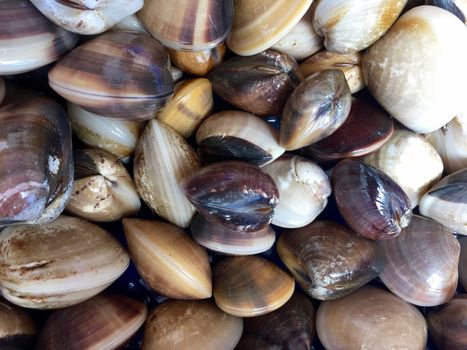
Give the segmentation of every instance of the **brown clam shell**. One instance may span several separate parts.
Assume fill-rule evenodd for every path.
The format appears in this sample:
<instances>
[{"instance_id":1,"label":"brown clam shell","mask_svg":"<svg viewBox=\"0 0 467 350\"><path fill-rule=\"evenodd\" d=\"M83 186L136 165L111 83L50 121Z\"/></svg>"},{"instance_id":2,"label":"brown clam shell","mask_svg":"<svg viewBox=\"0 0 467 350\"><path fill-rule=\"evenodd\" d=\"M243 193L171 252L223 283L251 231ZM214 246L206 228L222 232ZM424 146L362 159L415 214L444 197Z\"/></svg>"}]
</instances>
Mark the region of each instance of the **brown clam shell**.
<instances>
[{"instance_id":1,"label":"brown clam shell","mask_svg":"<svg viewBox=\"0 0 467 350\"><path fill-rule=\"evenodd\" d=\"M17 350L32 349L36 339L36 332L37 334L36 326L31 316L23 309L2 300L0 303L0 348L4 350Z\"/></svg>"},{"instance_id":2,"label":"brown clam shell","mask_svg":"<svg viewBox=\"0 0 467 350\"><path fill-rule=\"evenodd\" d=\"M222 43L211 49L199 51L188 51L167 49L168 54L169 53L172 64L179 68L182 72L193 75L200 76L204 76L210 72L211 70L222 62L226 51L226 47L224 43Z\"/></svg>"}]
</instances>

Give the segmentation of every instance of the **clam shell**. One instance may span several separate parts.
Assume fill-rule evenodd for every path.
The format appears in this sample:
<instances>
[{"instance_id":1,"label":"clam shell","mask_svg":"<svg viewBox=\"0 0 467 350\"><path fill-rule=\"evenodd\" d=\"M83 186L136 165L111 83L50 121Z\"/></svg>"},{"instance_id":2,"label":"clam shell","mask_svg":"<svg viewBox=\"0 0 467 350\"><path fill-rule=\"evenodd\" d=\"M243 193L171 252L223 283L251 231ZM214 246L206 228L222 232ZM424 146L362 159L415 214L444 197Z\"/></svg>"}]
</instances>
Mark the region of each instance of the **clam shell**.
<instances>
[{"instance_id":1,"label":"clam shell","mask_svg":"<svg viewBox=\"0 0 467 350\"><path fill-rule=\"evenodd\" d=\"M249 317L263 315L279 308L287 302L293 294L295 285L292 277L283 271L271 262L262 258L254 256L228 257L218 263L214 270L214 297L217 305L225 312L236 316L245 317Z\"/></svg>"},{"instance_id":2,"label":"clam shell","mask_svg":"<svg viewBox=\"0 0 467 350\"><path fill-rule=\"evenodd\" d=\"M345 121L350 111L351 105L351 94L343 73L338 70L330 70L316 73L310 76L296 88L287 101L282 115L280 131L280 144L287 150L295 150L321 140L330 135L340 127Z\"/></svg>"},{"instance_id":3,"label":"clam shell","mask_svg":"<svg viewBox=\"0 0 467 350\"><path fill-rule=\"evenodd\" d=\"M226 51L226 45L222 43L211 49L199 51L188 51L168 49L167 50L170 56L171 62L185 73L198 76L204 76L210 72L211 70L222 62Z\"/></svg>"},{"instance_id":4,"label":"clam shell","mask_svg":"<svg viewBox=\"0 0 467 350\"><path fill-rule=\"evenodd\" d=\"M464 24L449 12L433 6L418 6L407 12L398 19L384 37L372 46L363 57L362 68L365 80L371 93L388 112L407 127L416 132L425 133L438 129L447 123L457 114L462 111L465 99L464 92L464 85L467 78L467 71L457 69L467 61L467 45L458 44L467 42L467 32Z\"/></svg>"},{"instance_id":5,"label":"clam shell","mask_svg":"<svg viewBox=\"0 0 467 350\"><path fill-rule=\"evenodd\" d=\"M317 165L311 161L301 156L284 155L266 166L262 169L270 175L276 184L279 192L280 201L275 209L272 223L278 226L288 228L295 228L307 225L311 222L323 211L327 204L327 199L331 193L331 187L329 179L323 170Z\"/></svg>"},{"instance_id":6,"label":"clam shell","mask_svg":"<svg viewBox=\"0 0 467 350\"><path fill-rule=\"evenodd\" d=\"M208 256L204 248L198 245L181 229L175 226L162 222L137 219L123 219L123 226L128 244L131 257L139 273L152 289L170 298L179 299L202 299L211 297L212 293L211 272Z\"/></svg>"},{"instance_id":7,"label":"clam shell","mask_svg":"<svg viewBox=\"0 0 467 350\"><path fill-rule=\"evenodd\" d=\"M339 211L349 226L355 231L365 237L377 240L392 239L400 234L402 228L406 227L410 222L412 213L409 199L400 186L378 169L353 159L346 159L337 164L333 171L332 177L334 193Z\"/></svg>"},{"instance_id":8,"label":"clam shell","mask_svg":"<svg viewBox=\"0 0 467 350\"><path fill-rule=\"evenodd\" d=\"M246 112L236 111L222 111L211 116L204 121L199 128L196 135L196 140L198 147L198 153L205 162L211 162L227 160L238 160L248 162L257 166L262 166L271 162L286 151L278 143L278 134L276 130L262 119Z\"/></svg>"},{"instance_id":9,"label":"clam shell","mask_svg":"<svg viewBox=\"0 0 467 350\"><path fill-rule=\"evenodd\" d=\"M151 34L155 38L162 43L166 47L178 50L189 50L198 51L210 49L220 44L226 37L231 27L233 19L233 0L180 0L168 2L165 0L146 0L144 5L138 14L139 18L145 27Z\"/></svg>"},{"instance_id":10,"label":"clam shell","mask_svg":"<svg viewBox=\"0 0 467 350\"><path fill-rule=\"evenodd\" d=\"M0 75L18 74L36 69L55 61L59 57L74 47L79 37L55 25L46 18L27 0L3 0L0 4Z\"/></svg>"},{"instance_id":11,"label":"clam shell","mask_svg":"<svg viewBox=\"0 0 467 350\"><path fill-rule=\"evenodd\" d=\"M457 268L459 260L460 248L458 241L451 232L438 223L420 216L414 215L409 226L404 229L401 235L393 239L381 242L387 261L386 267L380 275L381 279L390 290L401 298L413 304L421 306L435 306L448 302L454 295L458 280L458 272Z\"/></svg>"},{"instance_id":12,"label":"clam shell","mask_svg":"<svg viewBox=\"0 0 467 350\"><path fill-rule=\"evenodd\" d=\"M122 31L140 33L149 35L149 34L146 30L143 25L135 14L134 14L127 16L122 19L111 28L110 29L110 30L115 31Z\"/></svg>"},{"instance_id":13,"label":"clam shell","mask_svg":"<svg viewBox=\"0 0 467 350\"><path fill-rule=\"evenodd\" d=\"M214 302L205 300L201 301L184 301L168 300L158 306L150 313L145 328L142 350L181 350L190 349L217 350L221 349L228 350L234 349L240 338L243 330L243 319L225 313L216 306Z\"/></svg>"},{"instance_id":14,"label":"clam shell","mask_svg":"<svg viewBox=\"0 0 467 350\"><path fill-rule=\"evenodd\" d=\"M134 161L134 178L137 190L141 198L156 213L170 222L181 227L188 227L195 212L194 208L186 198L179 183L185 177L196 171L200 165L196 154L189 144L179 135L170 128L157 120L153 119L148 123L136 149Z\"/></svg>"},{"instance_id":15,"label":"clam shell","mask_svg":"<svg viewBox=\"0 0 467 350\"><path fill-rule=\"evenodd\" d=\"M317 311L316 324L318 337L326 349L378 349L382 350L403 349L424 350L427 340L427 327L426 322L421 313L416 308L384 290L375 287L365 286L352 294L340 299L321 303Z\"/></svg>"},{"instance_id":16,"label":"clam shell","mask_svg":"<svg viewBox=\"0 0 467 350\"><path fill-rule=\"evenodd\" d=\"M201 215L214 224L220 224L232 230L250 232L257 231L270 223L279 200L277 187L271 177L256 167L247 163L230 161L211 164L184 178L181 184L187 197L194 205Z\"/></svg>"},{"instance_id":17,"label":"clam shell","mask_svg":"<svg viewBox=\"0 0 467 350\"><path fill-rule=\"evenodd\" d=\"M467 25L467 1L465 0L426 0L426 4L429 5L437 6L446 10L452 13L456 16L463 22Z\"/></svg>"},{"instance_id":18,"label":"clam shell","mask_svg":"<svg viewBox=\"0 0 467 350\"><path fill-rule=\"evenodd\" d=\"M175 93L173 97L161 111L157 115L157 119L170 127L182 136L186 138L190 137L195 131L206 117L211 113L213 106L213 97L212 86L208 79L202 78L197 79L185 80L176 86Z\"/></svg>"},{"instance_id":19,"label":"clam shell","mask_svg":"<svg viewBox=\"0 0 467 350\"><path fill-rule=\"evenodd\" d=\"M464 290L467 290L467 238L465 237L460 237L458 241L459 241L460 247L460 251L459 266L458 270L459 274L459 281Z\"/></svg>"},{"instance_id":20,"label":"clam shell","mask_svg":"<svg viewBox=\"0 0 467 350\"><path fill-rule=\"evenodd\" d=\"M197 215L193 220L190 227L191 234L196 242L212 251L228 255L251 255L260 253L266 251L271 248L275 240L275 232L269 225L257 231L251 232L246 232L230 230L223 226L211 223L205 219L201 215Z\"/></svg>"},{"instance_id":21,"label":"clam shell","mask_svg":"<svg viewBox=\"0 0 467 350\"><path fill-rule=\"evenodd\" d=\"M14 350L33 349L37 332L35 323L30 315L24 310L5 301L0 301L0 348L6 350Z\"/></svg>"},{"instance_id":22,"label":"clam shell","mask_svg":"<svg viewBox=\"0 0 467 350\"><path fill-rule=\"evenodd\" d=\"M100 294L75 306L55 311L47 320L41 332L38 342L37 350L61 350L65 349L72 350L86 349L93 350L109 350L118 348L131 338L143 324L147 316L147 309L144 303L123 296L115 295Z\"/></svg>"},{"instance_id":23,"label":"clam shell","mask_svg":"<svg viewBox=\"0 0 467 350\"><path fill-rule=\"evenodd\" d=\"M3 253L0 257L0 289L4 297L13 303L23 307L38 309L60 308L77 304L97 294L107 287L125 271L129 263L129 256L116 239L103 229L82 219L61 216L49 224L33 226L20 225L5 228L0 236L0 248Z\"/></svg>"},{"instance_id":24,"label":"clam shell","mask_svg":"<svg viewBox=\"0 0 467 350\"><path fill-rule=\"evenodd\" d=\"M222 63L210 73L208 77L212 84L214 92L227 102L240 109L258 115L270 115L268 114L281 115L283 106L290 94L300 82L301 78L296 72L297 64L293 58L283 53L273 50L268 50L249 57L234 57ZM235 79L231 78L235 75Z\"/></svg>"},{"instance_id":25,"label":"clam shell","mask_svg":"<svg viewBox=\"0 0 467 350\"><path fill-rule=\"evenodd\" d=\"M384 266L384 260L382 252L377 243L356 234L343 226L328 221L317 221L307 226L293 230L287 230L280 236L277 247L278 252L281 259L307 294L316 299L323 300L328 300L340 298L353 292L377 276L382 270Z\"/></svg>"},{"instance_id":26,"label":"clam shell","mask_svg":"<svg viewBox=\"0 0 467 350\"><path fill-rule=\"evenodd\" d=\"M254 55L269 48L275 44L287 34L299 21L304 16L311 4L313 0L259 0L255 1L245 0L235 0L234 6L235 6L234 18L231 32L227 40L227 44L230 50L238 55L247 56Z\"/></svg>"},{"instance_id":27,"label":"clam shell","mask_svg":"<svg viewBox=\"0 0 467 350\"><path fill-rule=\"evenodd\" d=\"M69 101L93 113L109 117L130 120L143 120L152 118L155 112L163 106L173 93L173 81L168 57L163 48L157 41L143 34L124 32L110 32L101 35L83 44L65 56L49 73L49 84L55 91Z\"/></svg>"}]
</instances>

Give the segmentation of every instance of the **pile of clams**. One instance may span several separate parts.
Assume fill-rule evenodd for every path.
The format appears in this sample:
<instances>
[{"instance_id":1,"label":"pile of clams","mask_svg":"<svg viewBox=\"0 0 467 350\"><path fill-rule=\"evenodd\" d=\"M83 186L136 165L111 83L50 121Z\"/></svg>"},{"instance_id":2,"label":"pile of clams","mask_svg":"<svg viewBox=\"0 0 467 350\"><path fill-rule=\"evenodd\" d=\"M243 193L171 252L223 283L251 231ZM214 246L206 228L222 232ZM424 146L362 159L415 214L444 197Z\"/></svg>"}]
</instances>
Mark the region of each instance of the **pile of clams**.
<instances>
[{"instance_id":1,"label":"pile of clams","mask_svg":"<svg viewBox=\"0 0 467 350\"><path fill-rule=\"evenodd\" d=\"M467 236L467 171L467 1L461 0L1 0L0 5L0 349L80 350L87 349L201 350L310 349L320 350L467 349Z\"/></svg>"}]
</instances>

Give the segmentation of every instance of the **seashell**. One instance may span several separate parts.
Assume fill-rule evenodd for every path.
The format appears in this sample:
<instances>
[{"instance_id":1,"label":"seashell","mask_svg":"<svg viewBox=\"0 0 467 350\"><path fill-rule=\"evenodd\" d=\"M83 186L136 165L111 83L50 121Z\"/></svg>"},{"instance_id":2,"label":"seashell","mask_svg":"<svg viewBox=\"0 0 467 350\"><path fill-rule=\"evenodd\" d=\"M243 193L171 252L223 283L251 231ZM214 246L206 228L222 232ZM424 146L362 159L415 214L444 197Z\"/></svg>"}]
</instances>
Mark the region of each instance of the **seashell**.
<instances>
[{"instance_id":1,"label":"seashell","mask_svg":"<svg viewBox=\"0 0 467 350\"><path fill-rule=\"evenodd\" d=\"M141 198L148 206L160 216L179 227L188 227L195 212L194 208L186 198L179 183L184 177L190 175L200 167L197 155L191 147L183 138L170 128L154 118L148 123L136 149L134 161L134 178L137 190Z\"/></svg>"},{"instance_id":2,"label":"seashell","mask_svg":"<svg viewBox=\"0 0 467 350\"><path fill-rule=\"evenodd\" d=\"M268 250L273 246L275 239L275 233L269 224L258 231L250 232L234 231L220 225L211 223L205 219L201 215L197 215L191 223L190 230L193 237L196 242L212 251L228 255L251 255L260 253Z\"/></svg>"},{"instance_id":3,"label":"seashell","mask_svg":"<svg viewBox=\"0 0 467 350\"><path fill-rule=\"evenodd\" d=\"M118 220L124 217L136 214L140 208L141 204L131 177L121 162L114 155L102 150L85 149L87 150L75 150L73 154L75 165L75 174L73 186L73 190L67 205L66 210L74 215L91 221L106 222Z\"/></svg>"},{"instance_id":4,"label":"seashell","mask_svg":"<svg viewBox=\"0 0 467 350\"><path fill-rule=\"evenodd\" d=\"M236 349L239 350L290 349L311 349L312 343L315 333L315 308L311 300L296 290L292 297L281 308L262 316L248 318L244 319L244 329L242 337Z\"/></svg>"},{"instance_id":5,"label":"seashell","mask_svg":"<svg viewBox=\"0 0 467 350\"><path fill-rule=\"evenodd\" d=\"M459 274L459 281L464 290L467 290L467 238L461 236L458 240L460 245L460 251L459 266L458 270Z\"/></svg>"},{"instance_id":6,"label":"seashell","mask_svg":"<svg viewBox=\"0 0 467 350\"><path fill-rule=\"evenodd\" d=\"M398 19L384 37L372 46L364 56L362 62L362 69L366 83L372 94L389 113L407 127L416 132L427 133L438 129L447 123L457 114L462 111L464 102L464 85L467 78L467 71L457 69L467 61L467 46L458 44L467 41L467 32L464 25L451 13L433 6L418 6L407 12Z\"/></svg>"},{"instance_id":7,"label":"seashell","mask_svg":"<svg viewBox=\"0 0 467 350\"><path fill-rule=\"evenodd\" d=\"M440 179L443 171L443 163L440 157L434 148L421 136L409 131L400 129L395 131L391 139L377 151L365 157L364 162L379 169L387 175L401 187L410 199L412 208L415 208L423 194L435 183Z\"/></svg>"},{"instance_id":8,"label":"seashell","mask_svg":"<svg viewBox=\"0 0 467 350\"><path fill-rule=\"evenodd\" d=\"M52 221L62 212L71 193L73 178L73 164L71 146L71 129L65 112L60 105L50 99L26 97L15 103L4 104L0 109L0 184L0 225L8 225L20 223L37 224Z\"/></svg>"},{"instance_id":9,"label":"seashell","mask_svg":"<svg viewBox=\"0 0 467 350\"><path fill-rule=\"evenodd\" d=\"M30 71L53 62L76 45L78 41L78 36L63 29L55 25L44 17L28 0L4 0L0 2L0 31L1 35L0 46L0 75L4 75L17 74Z\"/></svg>"},{"instance_id":10,"label":"seashell","mask_svg":"<svg viewBox=\"0 0 467 350\"><path fill-rule=\"evenodd\" d=\"M435 344L441 349L463 349L467 347L467 294L460 294L446 304L437 309L430 312L427 317L428 328L430 333L430 337L434 340Z\"/></svg>"},{"instance_id":11,"label":"seashell","mask_svg":"<svg viewBox=\"0 0 467 350\"><path fill-rule=\"evenodd\" d=\"M293 278L271 262L262 258L255 256L241 256L226 258L219 262L214 270L214 298L218 307L224 311L235 316L246 317L258 316L266 314L279 308L287 302L293 294L295 285Z\"/></svg>"},{"instance_id":12,"label":"seashell","mask_svg":"<svg viewBox=\"0 0 467 350\"><path fill-rule=\"evenodd\" d=\"M213 301L208 300L194 301L188 301L168 300L156 307L150 314L146 323L142 350L180 350L191 349L216 350L221 349L230 350L234 349L240 338L243 330L243 319L225 313L216 306Z\"/></svg>"},{"instance_id":13,"label":"seashell","mask_svg":"<svg viewBox=\"0 0 467 350\"><path fill-rule=\"evenodd\" d=\"M177 50L187 50L198 51L211 49L220 44L226 37L231 27L233 19L233 0L179 0L168 3L164 0L146 0L144 5L138 14L139 18L149 33L166 47Z\"/></svg>"},{"instance_id":14,"label":"seashell","mask_svg":"<svg viewBox=\"0 0 467 350\"><path fill-rule=\"evenodd\" d=\"M208 256L205 249L196 244L183 230L175 226L162 222L137 219L123 219L123 226L131 257L139 273L152 289L170 298L179 299L199 299L210 298L212 294L211 271Z\"/></svg>"},{"instance_id":15,"label":"seashell","mask_svg":"<svg viewBox=\"0 0 467 350\"><path fill-rule=\"evenodd\" d=\"M434 220L439 222L449 229L459 234L467 235L467 169L463 169L445 177L431 188L421 199L419 205L419 209L421 214Z\"/></svg>"},{"instance_id":16,"label":"seashell","mask_svg":"<svg viewBox=\"0 0 467 350\"><path fill-rule=\"evenodd\" d=\"M326 70L340 70L344 73L347 83L352 94L358 92L366 86L361 67L362 54L358 52L343 54L324 50L310 57L300 64L299 71L306 77L318 72Z\"/></svg>"},{"instance_id":17,"label":"seashell","mask_svg":"<svg viewBox=\"0 0 467 350\"><path fill-rule=\"evenodd\" d=\"M328 300L340 298L350 294L377 276L384 267L384 260L382 252L377 243L356 234L343 226L327 221L317 221L307 226L293 230L287 230L280 236L277 247L278 252L281 259L306 293L317 300Z\"/></svg>"},{"instance_id":18,"label":"seashell","mask_svg":"<svg viewBox=\"0 0 467 350\"><path fill-rule=\"evenodd\" d=\"M33 349L34 347L37 330L36 331L36 326L31 316L24 310L5 301L0 301L0 348L4 350L16 350Z\"/></svg>"},{"instance_id":19,"label":"seashell","mask_svg":"<svg viewBox=\"0 0 467 350\"><path fill-rule=\"evenodd\" d=\"M280 144L287 150L295 150L321 140L330 135L340 127L345 121L350 111L351 105L351 94L343 73L338 70L331 70L316 73L310 76L296 88L287 101L282 115L280 133Z\"/></svg>"},{"instance_id":20,"label":"seashell","mask_svg":"<svg viewBox=\"0 0 467 350\"><path fill-rule=\"evenodd\" d=\"M270 175L276 184L279 192L280 201L275 209L272 223L278 226L288 228L295 228L307 225L311 222L323 211L327 204L327 199L331 193L331 187L330 182L325 172L317 165L311 161L301 156L294 156L286 154L273 162L265 166L263 170Z\"/></svg>"},{"instance_id":21,"label":"seashell","mask_svg":"<svg viewBox=\"0 0 467 350\"><path fill-rule=\"evenodd\" d=\"M198 147L198 153L205 162L213 162L227 160L239 160L247 162L257 166L262 166L271 162L283 154L285 150L278 143L278 133L273 127L260 118L245 112L231 110L219 112L211 116L204 121L199 128L196 135L196 139Z\"/></svg>"},{"instance_id":22,"label":"seashell","mask_svg":"<svg viewBox=\"0 0 467 350\"><path fill-rule=\"evenodd\" d=\"M47 320L41 332L38 342L37 350L88 349L115 349L126 343L143 324L147 316L147 309L144 303L119 295L100 294L86 301L68 308L54 311Z\"/></svg>"},{"instance_id":23,"label":"seashell","mask_svg":"<svg viewBox=\"0 0 467 350\"><path fill-rule=\"evenodd\" d=\"M286 35L300 20L307 12L313 0L261 0L257 1L241 0L235 0L235 10L232 29L227 40L227 45L229 49L238 55L245 56L255 55L271 47Z\"/></svg>"},{"instance_id":24,"label":"seashell","mask_svg":"<svg viewBox=\"0 0 467 350\"><path fill-rule=\"evenodd\" d=\"M446 10L450 12L456 16L463 22L467 25L467 1L465 0L426 0L426 4L429 5L437 6Z\"/></svg>"},{"instance_id":25,"label":"seashell","mask_svg":"<svg viewBox=\"0 0 467 350\"><path fill-rule=\"evenodd\" d=\"M143 6L144 0L94 0L90 1L86 0L57 0L31 0L32 4L45 16L57 25L69 31L80 34L89 35L99 34L104 32L125 17L137 12Z\"/></svg>"},{"instance_id":26,"label":"seashell","mask_svg":"<svg viewBox=\"0 0 467 350\"><path fill-rule=\"evenodd\" d=\"M3 101L5 96L5 91L6 91L4 79L1 76L0 78L0 106Z\"/></svg>"},{"instance_id":27,"label":"seashell","mask_svg":"<svg viewBox=\"0 0 467 350\"><path fill-rule=\"evenodd\" d=\"M381 242L387 261L386 266L380 276L385 285L395 294L401 298L413 304L421 306L435 306L448 302L454 295L458 280L458 267L460 248L458 241L450 231L437 222L418 216L414 215L409 226L403 230L401 235L393 239Z\"/></svg>"},{"instance_id":28,"label":"seashell","mask_svg":"<svg viewBox=\"0 0 467 350\"><path fill-rule=\"evenodd\" d=\"M119 158L123 162L128 162L135 149L140 136L143 130L144 126L142 122L113 119L107 118L87 111L72 103L68 102L67 108L73 130L76 136L86 145L90 147L102 149L111 153Z\"/></svg>"},{"instance_id":29,"label":"seashell","mask_svg":"<svg viewBox=\"0 0 467 350\"><path fill-rule=\"evenodd\" d=\"M222 43L213 48L200 51L188 51L167 49L168 54L169 53L172 64L180 68L184 72L191 75L202 76L207 75L211 70L222 62L226 51L226 44Z\"/></svg>"},{"instance_id":30,"label":"seashell","mask_svg":"<svg viewBox=\"0 0 467 350\"><path fill-rule=\"evenodd\" d=\"M81 219L64 216L48 224L33 226L13 226L5 228L0 236L0 287L3 297L15 304L24 307L36 309L47 309L67 307L81 302L94 296L107 287L124 272L129 264L129 258L127 253L114 237L98 226Z\"/></svg>"},{"instance_id":31,"label":"seashell","mask_svg":"<svg viewBox=\"0 0 467 350\"><path fill-rule=\"evenodd\" d=\"M321 342L326 349L378 349L382 350L403 349L424 350L427 340L427 327L425 319L416 308L384 290L370 286L365 286L352 294L340 299L321 303L318 309L316 319L317 334Z\"/></svg>"},{"instance_id":32,"label":"seashell","mask_svg":"<svg viewBox=\"0 0 467 350\"><path fill-rule=\"evenodd\" d=\"M378 169L356 160L346 159L337 164L333 171L332 179L335 198L339 211L348 225L356 232L370 239L381 240L392 239L400 234L402 228L406 227L410 222L412 214L410 200L399 185Z\"/></svg>"},{"instance_id":33,"label":"seashell","mask_svg":"<svg viewBox=\"0 0 467 350\"><path fill-rule=\"evenodd\" d=\"M261 229L270 223L279 200L278 190L272 178L257 167L247 163L231 161L211 164L184 178L181 184L187 197L194 205L200 214L213 224L219 224L236 231L253 232Z\"/></svg>"},{"instance_id":34,"label":"seashell","mask_svg":"<svg viewBox=\"0 0 467 350\"><path fill-rule=\"evenodd\" d=\"M132 14L125 17L118 22L109 30L114 31L121 31L139 33L145 34L149 35L149 34L146 30L143 25L135 14Z\"/></svg>"},{"instance_id":35,"label":"seashell","mask_svg":"<svg viewBox=\"0 0 467 350\"><path fill-rule=\"evenodd\" d=\"M168 57L163 48L157 41L143 34L124 32L109 32L85 43L68 54L56 65L49 72L49 84L55 91L66 99L93 113L109 117L130 120L143 120L152 118L155 112L163 106L173 93L173 82Z\"/></svg>"},{"instance_id":36,"label":"seashell","mask_svg":"<svg viewBox=\"0 0 467 350\"><path fill-rule=\"evenodd\" d=\"M222 63L211 72L208 77L212 84L214 92L227 102L240 109L258 115L281 115L282 109L290 94L301 81L300 75L297 75L297 64L295 60L286 54L273 50L268 50L250 57L234 57ZM235 79L231 78L235 75Z\"/></svg>"},{"instance_id":37,"label":"seashell","mask_svg":"<svg viewBox=\"0 0 467 350\"><path fill-rule=\"evenodd\" d=\"M383 146L392 137L394 130L394 124L387 112L380 108L369 104L360 100L353 98L350 112L342 126L329 136L322 140L304 148L305 154L320 160L338 160L351 157L359 157L375 151Z\"/></svg>"},{"instance_id":38,"label":"seashell","mask_svg":"<svg viewBox=\"0 0 467 350\"><path fill-rule=\"evenodd\" d=\"M208 79L202 78L186 80L176 86L175 93L173 97L162 110L158 112L157 119L170 127L183 137L187 138L191 136L193 132L197 129L203 120L211 113L213 106L213 97L212 86Z\"/></svg>"}]
</instances>

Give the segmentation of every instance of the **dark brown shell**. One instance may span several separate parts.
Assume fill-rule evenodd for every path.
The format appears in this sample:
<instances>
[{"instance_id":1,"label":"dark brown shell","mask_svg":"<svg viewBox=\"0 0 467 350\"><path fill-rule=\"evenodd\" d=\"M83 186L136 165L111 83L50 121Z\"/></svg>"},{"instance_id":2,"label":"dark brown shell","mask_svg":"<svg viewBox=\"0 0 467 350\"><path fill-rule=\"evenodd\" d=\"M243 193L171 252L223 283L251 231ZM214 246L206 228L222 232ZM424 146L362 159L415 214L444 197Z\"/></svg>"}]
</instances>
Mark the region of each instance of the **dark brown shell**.
<instances>
[{"instance_id":1,"label":"dark brown shell","mask_svg":"<svg viewBox=\"0 0 467 350\"><path fill-rule=\"evenodd\" d=\"M16 350L33 349L36 339L36 332L37 334L36 326L30 314L24 309L18 307L3 300L0 303L0 349L5 350Z\"/></svg>"}]
</instances>

